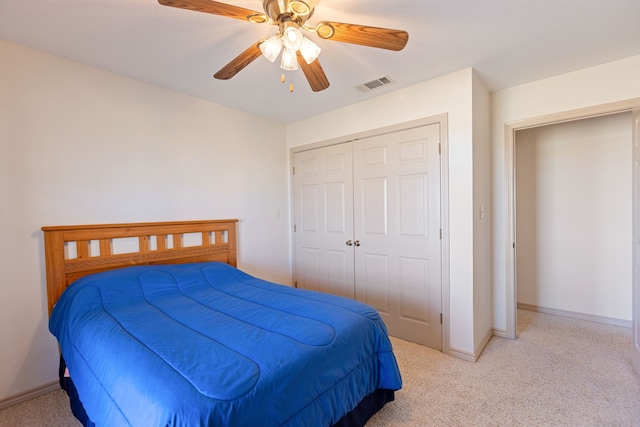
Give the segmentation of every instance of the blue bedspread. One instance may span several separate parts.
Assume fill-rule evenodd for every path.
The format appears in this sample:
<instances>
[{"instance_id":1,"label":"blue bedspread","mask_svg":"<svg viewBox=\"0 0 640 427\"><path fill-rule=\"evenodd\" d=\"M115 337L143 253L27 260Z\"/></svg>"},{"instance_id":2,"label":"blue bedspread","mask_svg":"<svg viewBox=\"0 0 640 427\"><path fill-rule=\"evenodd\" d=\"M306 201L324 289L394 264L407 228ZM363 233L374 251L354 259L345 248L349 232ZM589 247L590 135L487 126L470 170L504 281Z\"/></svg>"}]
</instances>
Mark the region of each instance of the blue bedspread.
<instances>
[{"instance_id":1,"label":"blue bedspread","mask_svg":"<svg viewBox=\"0 0 640 427\"><path fill-rule=\"evenodd\" d=\"M258 279L222 263L192 264L131 267L85 277L72 284L64 293L53 310L48 327L56 337L87 414L97 426L330 426L355 407L361 399L379 388L397 390L401 387L401 378L383 321L372 307L349 299L282 286Z\"/></svg>"}]
</instances>

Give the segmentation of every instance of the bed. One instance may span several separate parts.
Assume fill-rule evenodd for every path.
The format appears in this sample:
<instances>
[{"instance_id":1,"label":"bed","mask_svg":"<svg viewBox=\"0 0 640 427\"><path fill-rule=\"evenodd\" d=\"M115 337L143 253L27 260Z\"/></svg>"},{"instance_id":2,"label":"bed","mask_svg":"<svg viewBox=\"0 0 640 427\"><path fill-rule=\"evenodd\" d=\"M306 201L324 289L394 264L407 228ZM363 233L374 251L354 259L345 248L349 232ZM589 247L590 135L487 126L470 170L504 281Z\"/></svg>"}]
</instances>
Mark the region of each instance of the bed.
<instances>
[{"instance_id":1,"label":"bed","mask_svg":"<svg viewBox=\"0 0 640 427\"><path fill-rule=\"evenodd\" d=\"M68 392L74 414L86 426L362 426L377 411L394 399L394 392L401 388L401 377L384 324L374 308L352 300L271 283L237 269L236 240L236 220L199 221L43 227L45 251L50 330L58 339L61 355L61 383Z\"/></svg>"}]
</instances>

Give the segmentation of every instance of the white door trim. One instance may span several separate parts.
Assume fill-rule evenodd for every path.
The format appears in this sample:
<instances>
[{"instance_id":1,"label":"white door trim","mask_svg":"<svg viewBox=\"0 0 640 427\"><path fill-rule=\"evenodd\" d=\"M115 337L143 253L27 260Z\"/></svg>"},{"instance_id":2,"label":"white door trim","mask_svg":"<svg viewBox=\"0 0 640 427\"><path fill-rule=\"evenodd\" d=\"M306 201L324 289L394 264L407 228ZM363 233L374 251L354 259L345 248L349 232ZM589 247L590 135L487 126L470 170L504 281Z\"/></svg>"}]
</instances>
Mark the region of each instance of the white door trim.
<instances>
[{"instance_id":1,"label":"white door trim","mask_svg":"<svg viewBox=\"0 0 640 427\"><path fill-rule=\"evenodd\" d=\"M515 206L516 202L515 185L515 137L516 131L542 126L590 118L612 114L632 111L640 102L640 98L628 100L594 106L505 123L505 129L506 204L505 209L507 213L505 224L506 230L506 239L504 243L506 273L505 277L506 285L506 338L515 339L517 334L517 299L516 284L515 243L516 239L515 230ZM634 271L640 266L634 265Z\"/></svg>"},{"instance_id":2,"label":"white door trim","mask_svg":"<svg viewBox=\"0 0 640 427\"><path fill-rule=\"evenodd\" d=\"M373 129L328 140L290 148L290 165L294 165L294 154L300 152L322 147L343 143L359 139L381 135L438 123L440 127L441 154L440 158L441 166L440 170L441 196L440 211L442 231L441 258L442 294L441 298L442 320L442 352L448 354L450 350L450 325L449 318L450 290L449 279L450 258L449 251L450 246L449 237L449 203L448 196L449 192L448 167L449 162L448 151L448 115L445 113L380 128ZM290 212L294 212L294 197L293 178L290 174L291 183L290 188ZM292 258L293 277L296 277L295 266L295 251L291 250ZM291 232L291 247L295 248L295 235Z\"/></svg>"},{"instance_id":3,"label":"white door trim","mask_svg":"<svg viewBox=\"0 0 640 427\"><path fill-rule=\"evenodd\" d=\"M633 265L632 280L633 284L632 301L633 308L632 313L633 340L634 348L632 352L632 363L637 374L640 375L640 102L638 102L633 110L633 180L633 226L632 253Z\"/></svg>"}]
</instances>

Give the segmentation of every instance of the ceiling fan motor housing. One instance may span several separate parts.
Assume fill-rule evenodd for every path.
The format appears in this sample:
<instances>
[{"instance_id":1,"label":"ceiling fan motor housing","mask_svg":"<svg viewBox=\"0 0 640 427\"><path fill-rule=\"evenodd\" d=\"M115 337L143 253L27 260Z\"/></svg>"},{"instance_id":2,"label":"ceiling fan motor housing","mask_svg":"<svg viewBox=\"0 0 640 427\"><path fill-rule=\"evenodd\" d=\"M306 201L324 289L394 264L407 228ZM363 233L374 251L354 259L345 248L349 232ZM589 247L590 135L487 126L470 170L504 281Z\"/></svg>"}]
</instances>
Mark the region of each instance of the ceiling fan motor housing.
<instances>
[{"instance_id":1,"label":"ceiling fan motor housing","mask_svg":"<svg viewBox=\"0 0 640 427\"><path fill-rule=\"evenodd\" d=\"M290 20L302 24L308 20L312 15L318 0L264 0L263 5L266 14L275 22L279 22L283 19L280 17L286 17L286 20Z\"/></svg>"}]
</instances>

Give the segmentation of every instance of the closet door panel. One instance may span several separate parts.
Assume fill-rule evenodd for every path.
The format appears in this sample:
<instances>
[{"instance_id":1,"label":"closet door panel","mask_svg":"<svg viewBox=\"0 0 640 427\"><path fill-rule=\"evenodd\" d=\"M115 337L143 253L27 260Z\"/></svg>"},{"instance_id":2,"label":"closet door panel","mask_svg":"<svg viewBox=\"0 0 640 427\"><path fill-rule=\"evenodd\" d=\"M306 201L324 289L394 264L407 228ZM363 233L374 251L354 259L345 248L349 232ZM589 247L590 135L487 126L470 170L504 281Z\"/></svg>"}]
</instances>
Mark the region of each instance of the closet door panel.
<instances>
[{"instance_id":1,"label":"closet door panel","mask_svg":"<svg viewBox=\"0 0 640 427\"><path fill-rule=\"evenodd\" d=\"M308 232L319 232L319 208L318 203L320 202L319 189L318 185L312 184L314 185L304 185L299 188L300 212L299 221L301 229Z\"/></svg>"},{"instance_id":2,"label":"closet door panel","mask_svg":"<svg viewBox=\"0 0 640 427\"><path fill-rule=\"evenodd\" d=\"M381 315L387 315L391 312L390 303L390 288L389 257L384 254L380 254L364 253L361 258L362 265L359 269L357 288L359 289L357 297L360 301L367 303L377 309Z\"/></svg>"},{"instance_id":3,"label":"closet door panel","mask_svg":"<svg viewBox=\"0 0 640 427\"><path fill-rule=\"evenodd\" d=\"M327 292L328 288L321 279L320 270L320 251L315 248L301 248L299 252L301 254L300 259L300 265L301 267L299 273L300 274L299 281L302 283L317 283L317 289L315 290Z\"/></svg>"},{"instance_id":4,"label":"closet door panel","mask_svg":"<svg viewBox=\"0 0 640 427\"><path fill-rule=\"evenodd\" d=\"M331 293L349 298L353 298L354 293L353 270L353 256L352 251L348 251L340 250L336 251L332 250L327 250L324 276L326 277L327 289L323 292Z\"/></svg>"},{"instance_id":5,"label":"closet door panel","mask_svg":"<svg viewBox=\"0 0 640 427\"><path fill-rule=\"evenodd\" d=\"M400 305L399 314L402 319L409 321L416 322L428 325L429 320L430 306L434 305L429 303L429 295L428 288L423 285L429 281L429 261L424 259L416 258L400 257L399 264L400 275L399 279L400 297ZM427 300L427 304L421 303Z\"/></svg>"},{"instance_id":6,"label":"closet door panel","mask_svg":"<svg viewBox=\"0 0 640 427\"><path fill-rule=\"evenodd\" d=\"M352 227L347 225L347 221L352 222L352 218L346 218L347 204L346 198L348 192L343 181L338 182L329 182L325 184L326 196L326 209L327 233L338 233L342 235L346 233L347 229Z\"/></svg>"},{"instance_id":7,"label":"closet door panel","mask_svg":"<svg viewBox=\"0 0 640 427\"><path fill-rule=\"evenodd\" d=\"M362 200L361 203L362 208L360 221L362 225L362 236L374 235L387 236L388 232L388 220L387 213L388 209L387 190L387 177L375 177L374 179L362 179L360 196Z\"/></svg>"},{"instance_id":8,"label":"closet door panel","mask_svg":"<svg viewBox=\"0 0 640 427\"><path fill-rule=\"evenodd\" d=\"M404 236L412 236L425 238L427 233L427 203L424 197L428 197L426 189L428 186L425 173L418 175L398 176L398 191L399 233Z\"/></svg>"}]
</instances>

